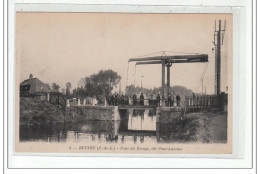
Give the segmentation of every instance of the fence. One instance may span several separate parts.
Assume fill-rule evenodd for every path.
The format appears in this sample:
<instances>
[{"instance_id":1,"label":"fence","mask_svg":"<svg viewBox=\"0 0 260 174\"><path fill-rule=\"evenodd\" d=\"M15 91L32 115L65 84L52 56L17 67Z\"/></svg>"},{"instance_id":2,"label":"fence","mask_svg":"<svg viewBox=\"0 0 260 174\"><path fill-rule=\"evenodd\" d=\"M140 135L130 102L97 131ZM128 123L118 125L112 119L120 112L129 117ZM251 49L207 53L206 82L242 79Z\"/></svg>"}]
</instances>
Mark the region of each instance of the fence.
<instances>
[{"instance_id":1,"label":"fence","mask_svg":"<svg viewBox=\"0 0 260 174\"><path fill-rule=\"evenodd\" d=\"M201 96L186 96L185 99L185 104L187 108L211 108L218 107L218 97L215 95L203 95Z\"/></svg>"},{"instance_id":2,"label":"fence","mask_svg":"<svg viewBox=\"0 0 260 174\"><path fill-rule=\"evenodd\" d=\"M74 106L83 106L90 105L88 106L98 105L98 101L94 98L90 97L88 97L83 99L77 98L79 99L75 98L71 99L67 99L66 104L67 107Z\"/></svg>"},{"instance_id":3,"label":"fence","mask_svg":"<svg viewBox=\"0 0 260 174\"><path fill-rule=\"evenodd\" d=\"M227 94L222 94L218 96L216 95L210 95L192 96L186 96L185 99L185 105L188 110L197 110L214 108L218 108L222 110L223 110L226 105L227 107Z\"/></svg>"}]
</instances>

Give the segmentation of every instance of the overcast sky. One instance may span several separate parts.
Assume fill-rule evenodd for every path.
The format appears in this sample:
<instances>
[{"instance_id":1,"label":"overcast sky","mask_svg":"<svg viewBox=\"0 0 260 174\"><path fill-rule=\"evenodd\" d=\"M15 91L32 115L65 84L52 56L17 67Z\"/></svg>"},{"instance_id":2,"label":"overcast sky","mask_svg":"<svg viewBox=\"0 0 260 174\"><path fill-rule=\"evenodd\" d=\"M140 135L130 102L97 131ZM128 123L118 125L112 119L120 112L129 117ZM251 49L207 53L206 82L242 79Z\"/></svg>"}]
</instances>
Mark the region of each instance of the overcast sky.
<instances>
[{"instance_id":1,"label":"overcast sky","mask_svg":"<svg viewBox=\"0 0 260 174\"><path fill-rule=\"evenodd\" d=\"M227 26L224 39L224 44L222 47L222 62L221 90L225 92L227 84L227 61L232 59L232 15L207 14L132 14L100 13L17 13L16 18L16 54L17 62L20 63L20 81L28 78L30 73L44 82L51 84L54 82L65 88L66 82L71 82L73 87L77 86L78 81L82 78L97 72L102 69L111 69L117 72L122 77L121 84L123 90L127 84L141 85L141 77L143 74L143 87L152 88L161 86L161 65L145 65L137 67L135 78L134 77L135 66L133 62L129 64L128 80L126 83L127 73L128 59L157 52L168 51L165 55L175 55L181 52L208 54L209 58L209 62L207 72L204 80L204 84L207 88L207 93L214 93L214 75L215 53L212 51L215 19L227 20ZM193 90L195 89L199 81L206 63L193 63L191 64L174 64L171 69L171 85L181 85ZM151 55L151 56L162 55L161 53Z\"/></svg>"}]
</instances>

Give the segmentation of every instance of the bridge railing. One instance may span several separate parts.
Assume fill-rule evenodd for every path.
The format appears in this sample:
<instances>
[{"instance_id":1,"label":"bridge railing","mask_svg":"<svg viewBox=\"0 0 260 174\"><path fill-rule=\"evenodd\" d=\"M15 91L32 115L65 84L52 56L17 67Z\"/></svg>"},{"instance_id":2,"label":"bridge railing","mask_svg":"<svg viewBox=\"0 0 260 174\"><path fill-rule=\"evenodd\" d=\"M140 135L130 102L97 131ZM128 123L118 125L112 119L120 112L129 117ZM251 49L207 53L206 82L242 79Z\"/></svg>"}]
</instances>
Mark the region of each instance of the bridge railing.
<instances>
[{"instance_id":1,"label":"bridge railing","mask_svg":"<svg viewBox=\"0 0 260 174\"><path fill-rule=\"evenodd\" d=\"M219 99L217 95L203 95L201 96L186 96L185 99L185 104L187 108L216 108L220 105L218 105L219 101Z\"/></svg>"},{"instance_id":2,"label":"bridge railing","mask_svg":"<svg viewBox=\"0 0 260 174\"><path fill-rule=\"evenodd\" d=\"M135 99L136 103L134 105L133 99L124 99L123 102L120 98L117 102L111 102L105 101L101 103L103 104L99 104L97 100L93 98L89 97L88 98L80 99L81 98L66 99L66 107L76 106L93 105L112 105L110 106L118 105L116 106L125 105L129 105L142 106L141 104L141 100L139 99ZM158 104L158 100L156 99L143 99L144 103L144 106L157 106Z\"/></svg>"},{"instance_id":3,"label":"bridge railing","mask_svg":"<svg viewBox=\"0 0 260 174\"><path fill-rule=\"evenodd\" d=\"M110 102L112 101L104 101L101 103L97 103L99 102L95 99L90 97L82 99L79 98L67 99L66 100L66 107L80 106L91 105L98 105L103 106L101 105L112 106L154 106L154 107L158 106L162 106L162 99L159 99L161 100L151 98L139 99L134 100L131 98L126 99L125 97L122 101L122 99L118 99L117 101ZM176 100L173 99L171 104L170 105L168 100L165 101L165 106L168 107L168 106L171 107L176 106L178 105L176 101ZM183 108L185 104L186 103L181 102L180 101L180 104Z\"/></svg>"},{"instance_id":4,"label":"bridge railing","mask_svg":"<svg viewBox=\"0 0 260 174\"><path fill-rule=\"evenodd\" d=\"M67 107L76 106L92 105L97 105L98 103L96 99L91 97L88 97L83 99L77 98L67 99L66 101L66 105Z\"/></svg>"}]
</instances>

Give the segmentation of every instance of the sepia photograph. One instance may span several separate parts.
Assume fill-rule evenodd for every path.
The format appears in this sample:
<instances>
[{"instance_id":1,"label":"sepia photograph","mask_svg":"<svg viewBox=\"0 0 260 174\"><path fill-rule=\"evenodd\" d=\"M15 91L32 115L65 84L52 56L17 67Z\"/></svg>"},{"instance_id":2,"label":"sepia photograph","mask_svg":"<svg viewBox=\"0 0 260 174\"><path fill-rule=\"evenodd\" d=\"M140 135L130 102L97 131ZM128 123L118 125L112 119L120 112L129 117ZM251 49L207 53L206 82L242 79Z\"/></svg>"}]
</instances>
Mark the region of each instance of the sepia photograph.
<instances>
[{"instance_id":1,"label":"sepia photograph","mask_svg":"<svg viewBox=\"0 0 260 174\"><path fill-rule=\"evenodd\" d=\"M232 58L233 23L232 14L215 14L133 13L76 13L68 12L64 13L48 12L16 12L15 33L15 72L16 76L15 113L15 152L67 153L162 154L232 154Z\"/></svg>"}]
</instances>

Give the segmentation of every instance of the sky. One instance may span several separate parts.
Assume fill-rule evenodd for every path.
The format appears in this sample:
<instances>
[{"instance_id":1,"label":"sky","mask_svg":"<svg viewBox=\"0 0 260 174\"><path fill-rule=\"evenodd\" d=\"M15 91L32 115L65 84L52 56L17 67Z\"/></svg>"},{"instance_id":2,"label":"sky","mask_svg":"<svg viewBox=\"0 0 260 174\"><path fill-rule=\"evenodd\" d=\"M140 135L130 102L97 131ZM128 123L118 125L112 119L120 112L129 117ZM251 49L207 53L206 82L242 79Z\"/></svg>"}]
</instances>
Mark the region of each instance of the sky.
<instances>
[{"instance_id":1,"label":"sky","mask_svg":"<svg viewBox=\"0 0 260 174\"><path fill-rule=\"evenodd\" d=\"M20 82L28 78L30 74L44 82L50 84L55 83L59 84L61 88L65 88L66 82L71 82L73 88L77 87L77 85L80 79L102 70L111 69L115 71L122 77L121 82L121 88L123 91L126 85L133 84L137 86L141 86L141 76L143 76L142 81L143 87L152 88L161 86L161 65L147 65L137 66L135 71L135 63L128 63L128 59L145 55L156 56L162 55L162 51L166 51L165 55L177 55L189 53L193 53L208 54L209 60L207 71L203 82L209 95L214 93L215 54L213 50L212 52L214 37L215 20L226 20L226 29L222 46L221 75L221 91L226 91L226 87L230 79L226 76L231 67L227 65L232 62L232 14L138 14L116 13L31 13L17 12L16 17L16 69L20 76ZM206 63L192 63L188 64L174 64L171 68L171 85L182 85L194 91L197 87Z\"/></svg>"}]
</instances>

